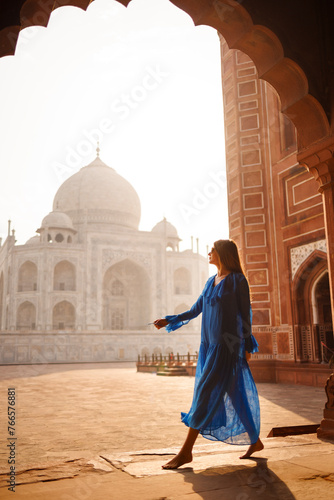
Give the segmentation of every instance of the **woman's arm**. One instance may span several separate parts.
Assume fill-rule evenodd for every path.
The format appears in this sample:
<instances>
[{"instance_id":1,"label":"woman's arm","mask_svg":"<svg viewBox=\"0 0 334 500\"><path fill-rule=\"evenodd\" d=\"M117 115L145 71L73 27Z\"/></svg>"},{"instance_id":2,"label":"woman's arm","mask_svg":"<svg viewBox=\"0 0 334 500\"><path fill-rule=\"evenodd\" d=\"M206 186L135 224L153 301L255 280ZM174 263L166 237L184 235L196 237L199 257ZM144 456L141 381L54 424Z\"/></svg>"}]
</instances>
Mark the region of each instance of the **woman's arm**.
<instances>
[{"instance_id":1,"label":"woman's arm","mask_svg":"<svg viewBox=\"0 0 334 500\"><path fill-rule=\"evenodd\" d=\"M193 306L187 311L183 313L176 315L169 315L162 319L157 319L154 323L157 329L165 327L168 332L175 330L188 323L192 319L198 316L202 312L203 302L203 295L200 296Z\"/></svg>"},{"instance_id":2,"label":"woman's arm","mask_svg":"<svg viewBox=\"0 0 334 500\"><path fill-rule=\"evenodd\" d=\"M242 338L244 339L245 347L245 351L248 353L253 353L258 351L258 344L256 340L252 334L252 313L251 309L249 287L247 279L243 276L240 281L238 286L239 302L239 309L241 320Z\"/></svg>"}]
</instances>

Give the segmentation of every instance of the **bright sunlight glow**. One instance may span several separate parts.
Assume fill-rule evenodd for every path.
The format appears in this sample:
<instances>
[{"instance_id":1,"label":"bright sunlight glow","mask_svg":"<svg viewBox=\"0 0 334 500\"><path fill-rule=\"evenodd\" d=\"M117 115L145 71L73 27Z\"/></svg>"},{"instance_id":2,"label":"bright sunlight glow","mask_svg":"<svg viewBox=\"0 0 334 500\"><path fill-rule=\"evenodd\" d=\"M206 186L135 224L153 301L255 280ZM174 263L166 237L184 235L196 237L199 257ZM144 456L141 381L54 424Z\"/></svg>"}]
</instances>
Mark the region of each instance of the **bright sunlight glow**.
<instances>
[{"instance_id":1,"label":"bright sunlight glow","mask_svg":"<svg viewBox=\"0 0 334 500\"><path fill-rule=\"evenodd\" d=\"M142 213L140 229L148 231L165 216L177 229L182 240L181 249L190 248L190 237L199 238L201 254L215 239L228 237L223 116L219 40L217 32L208 26L195 27L190 17L166 0L132 0L127 8L113 0L94 0L86 12L76 7L59 7L52 14L47 28L39 27L26 28L20 34L15 55L0 59L0 128L2 143L0 150L1 179L0 192L0 236L5 237L7 233L7 219L12 219L19 245L34 235L44 216L52 210L53 197L64 180L94 159L96 155L96 141L100 140L100 158L129 181L137 191L141 201Z\"/></svg>"}]
</instances>

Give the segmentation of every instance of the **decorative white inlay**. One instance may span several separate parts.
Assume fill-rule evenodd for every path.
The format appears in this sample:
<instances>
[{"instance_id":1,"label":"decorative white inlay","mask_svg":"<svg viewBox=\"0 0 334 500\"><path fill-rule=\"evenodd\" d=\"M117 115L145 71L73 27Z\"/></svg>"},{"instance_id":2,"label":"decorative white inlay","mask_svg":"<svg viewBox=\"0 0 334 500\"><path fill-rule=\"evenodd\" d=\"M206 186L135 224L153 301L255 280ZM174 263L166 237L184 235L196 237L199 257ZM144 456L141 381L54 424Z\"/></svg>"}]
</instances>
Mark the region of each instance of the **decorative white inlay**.
<instances>
[{"instance_id":1,"label":"decorative white inlay","mask_svg":"<svg viewBox=\"0 0 334 500\"><path fill-rule=\"evenodd\" d=\"M292 278L294 278L296 272L300 266L307 258L313 251L317 249L327 253L327 248L326 239L321 240L296 247L290 249L291 263Z\"/></svg>"}]
</instances>

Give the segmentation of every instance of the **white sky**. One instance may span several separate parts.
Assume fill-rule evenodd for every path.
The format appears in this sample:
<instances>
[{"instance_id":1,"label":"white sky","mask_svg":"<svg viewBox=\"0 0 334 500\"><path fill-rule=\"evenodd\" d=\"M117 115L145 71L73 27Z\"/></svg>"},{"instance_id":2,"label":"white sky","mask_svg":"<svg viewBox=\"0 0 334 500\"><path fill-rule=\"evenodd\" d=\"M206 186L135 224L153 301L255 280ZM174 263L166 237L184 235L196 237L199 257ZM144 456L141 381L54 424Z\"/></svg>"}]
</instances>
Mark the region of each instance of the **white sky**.
<instances>
[{"instance_id":1,"label":"white sky","mask_svg":"<svg viewBox=\"0 0 334 500\"><path fill-rule=\"evenodd\" d=\"M100 158L131 183L140 197L142 209L140 230L150 230L164 216L175 225L182 240L181 249L189 248L191 235L200 239L200 251L205 254L207 245L211 246L214 240L228 237L226 190L224 178L225 162L219 40L216 31L206 26L195 27L190 17L166 0L132 0L127 9L114 0L95 0L86 11L72 7L62 7L53 12L47 28L39 27L28 28L21 32L15 56L0 58L0 236L5 237L7 233L7 219L11 219L19 245L35 234L44 216L52 210L53 197L63 181L95 158L96 140L100 136Z\"/></svg>"}]
</instances>

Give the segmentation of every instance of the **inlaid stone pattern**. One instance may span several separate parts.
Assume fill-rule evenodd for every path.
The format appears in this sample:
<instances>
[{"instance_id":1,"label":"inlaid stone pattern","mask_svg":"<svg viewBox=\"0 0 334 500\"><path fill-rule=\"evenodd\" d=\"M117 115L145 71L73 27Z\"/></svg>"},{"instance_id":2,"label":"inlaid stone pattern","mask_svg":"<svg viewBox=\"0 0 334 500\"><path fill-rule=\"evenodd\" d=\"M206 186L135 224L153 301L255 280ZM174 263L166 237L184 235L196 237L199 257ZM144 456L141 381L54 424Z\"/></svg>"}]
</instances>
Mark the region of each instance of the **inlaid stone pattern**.
<instances>
[{"instance_id":1,"label":"inlaid stone pattern","mask_svg":"<svg viewBox=\"0 0 334 500\"><path fill-rule=\"evenodd\" d=\"M291 265L291 269L292 277L293 279L297 271L300 266L314 250L320 250L327 253L327 249L326 240L324 239L296 247L290 249Z\"/></svg>"},{"instance_id":2,"label":"inlaid stone pattern","mask_svg":"<svg viewBox=\"0 0 334 500\"><path fill-rule=\"evenodd\" d=\"M103 251L103 268L108 267L118 261L128 258L133 260L137 262L150 270L152 264L151 261L151 257L149 253L138 253L134 251L127 251L108 249Z\"/></svg>"},{"instance_id":3,"label":"inlaid stone pattern","mask_svg":"<svg viewBox=\"0 0 334 500\"><path fill-rule=\"evenodd\" d=\"M276 327L268 326L259 326L253 325L252 331L259 344L259 352L252 355L252 359L270 359L293 360L294 356L293 331L291 326L285 325Z\"/></svg>"}]
</instances>

